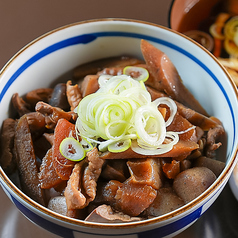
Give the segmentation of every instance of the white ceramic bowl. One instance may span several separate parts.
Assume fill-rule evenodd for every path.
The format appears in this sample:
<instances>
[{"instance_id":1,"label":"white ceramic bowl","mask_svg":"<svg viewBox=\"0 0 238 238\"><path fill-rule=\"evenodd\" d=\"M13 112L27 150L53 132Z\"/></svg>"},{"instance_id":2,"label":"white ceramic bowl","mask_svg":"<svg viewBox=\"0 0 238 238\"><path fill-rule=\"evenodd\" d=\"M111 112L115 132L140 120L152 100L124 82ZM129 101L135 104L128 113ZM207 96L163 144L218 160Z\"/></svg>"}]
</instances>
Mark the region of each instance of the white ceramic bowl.
<instances>
[{"instance_id":1,"label":"white ceramic bowl","mask_svg":"<svg viewBox=\"0 0 238 238\"><path fill-rule=\"evenodd\" d=\"M165 215L152 219L133 223L121 224L100 224L71 219L55 213L38 204L20 191L0 168L0 184L10 199L27 218L42 227L63 237L93 237L97 236L120 237L168 237L176 235L194 222L204 213L217 198L228 181L236 161L238 138L237 134L238 122L237 92L235 86L225 70L221 66L214 57L200 46L184 36L163 27L139 21L120 19L103 19L77 23L59 28L40 37L25 47L12 58L1 71L0 80L0 108L1 114L0 123L9 116L9 105L12 94L16 92L22 95L29 91L37 88L50 86L55 79L63 78L68 79L72 72L73 68L80 64L105 57L128 54L141 58L140 43L141 38L149 41L168 55L178 70L187 88L191 91L204 107L208 113L217 117L222 121L228 137L227 142L227 152L223 155L227 166L215 182L202 194L193 201L179 209Z\"/></svg>"}]
</instances>

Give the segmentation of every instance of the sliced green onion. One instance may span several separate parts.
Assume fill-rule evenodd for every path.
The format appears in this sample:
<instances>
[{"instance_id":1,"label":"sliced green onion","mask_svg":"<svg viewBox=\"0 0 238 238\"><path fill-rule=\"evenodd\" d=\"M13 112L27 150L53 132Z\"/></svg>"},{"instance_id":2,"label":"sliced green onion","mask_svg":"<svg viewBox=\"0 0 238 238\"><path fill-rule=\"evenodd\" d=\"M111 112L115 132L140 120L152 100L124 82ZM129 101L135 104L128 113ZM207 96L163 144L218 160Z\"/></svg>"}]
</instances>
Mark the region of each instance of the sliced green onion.
<instances>
[{"instance_id":1,"label":"sliced green onion","mask_svg":"<svg viewBox=\"0 0 238 238\"><path fill-rule=\"evenodd\" d=\"M177 106L175 102L171 99L168 97L160 97L153 101L153 102L157 107L162 104L164 104L168 106L170 110L170 115L169 117L165 123L165 125L166 127L170 125L173 120L175 115L177 111Z\"/></svg>"},{"instance_id":2,"label":"sliced green onion","mask_svg":"<svg viewBox=\"0 0 238 238\"><path fill-rule=\"evenodd\" d=\"M163 143L163 142L165 138L166 131L165 122L163 117L157 107L152 105L144 105L139 108L136 112L135 117L135 128L138 136L140 140L144 143L153 146L151 147L156 147Z\"/></svg>"},{"instance_id":3,"label":"sliced green onion","mask_svg":"<svg viewBox=\"0 0 238 238\"><path fill-rule=\"evenodd\" d=\"M134 80L145 82L149 77L149 73L148 72L145 68L141 67L132 66L128 66L123 69L123 74L131 76Z\"/></svg>"},{"instance_id":4,"label":"sliced green onion","mask_svg":"<svg viewBox=\"0 0 238 238\"><path fill-rule=\"evenodd\" d=\"M73 161L78 161L82 160L85 156L85 151L83 147L75 138L71 137L67 137L61 142L60 147L60 152L65 158L70 160Z\"/></svg>"},{"instance_id":5,"label":"sliced green onion","mask_svg":"<svg viewBox=\"0 0 238 238\"><path fill-rule=\"evenodd\" d=\"M179 141L179 137L177 133L175 132L167 132L166 135L166 137L170 138L172 140L170 142L165 144L161 144L160 146L156 148L152 148L146 145L139 145L139 143L135 140L132 141L131 145L131 149L135 152L139 154L148 155L160 155L169 152L171 149L172 151L173 146Z\"/></svg>"},{"instance_id":6,"label":"sliced green onion","mask_svg":"<svg viewBox=\"0 0 238 238\"><path fill-rule=\"evenodd\" d=\"M117 152L115 153L126 151L131 145L131 140L129 139L125 139L127 140L123 140L117 141L108 145L108 151L113 152Z\"/></svg>"},{"instance_id":7,"label":"sliced green onion","mask_svg":"<svg viewBox=\"0 0 238 238\"><path fill-rule=\"evenodd\" d=\"M82 99L77 107L78 117L76 123L76 131L81 138L85 138L88 142L98 145L98 149L103 152L107 150L113 152L120 152L128 149L131 145L131 140L136 142L138 153L148 153L144 150L150 150L154 153L160 153L163 151L171 150L173 146L172 142L168 144L164 143L167 136L166 128L172 121L177 111L177 107L173 100L165 97L157 99L152 102L151 97L144 84L143 80L137 81L130 76L126 75L113 76L109 78L108 75L104 77L99 76L99 90L95 93L89 95ZM159 104L166 104L170 110L170 116L166 123L158 108ZM172 139L173 143L177 140ZM133 70L129 66L128 69Z\"/></svg>"},{"instance_id":8,"label":"sliced green onion","mask_svg":"<svg viewBox=\"0 0 238 238\"><path fill-rule=\"evenodd\" d=\"M92 142L91 144L87 139L82 137L80 143L85 151L86 152L91 151L93 148Z\"/></svg>"}]
</instances>

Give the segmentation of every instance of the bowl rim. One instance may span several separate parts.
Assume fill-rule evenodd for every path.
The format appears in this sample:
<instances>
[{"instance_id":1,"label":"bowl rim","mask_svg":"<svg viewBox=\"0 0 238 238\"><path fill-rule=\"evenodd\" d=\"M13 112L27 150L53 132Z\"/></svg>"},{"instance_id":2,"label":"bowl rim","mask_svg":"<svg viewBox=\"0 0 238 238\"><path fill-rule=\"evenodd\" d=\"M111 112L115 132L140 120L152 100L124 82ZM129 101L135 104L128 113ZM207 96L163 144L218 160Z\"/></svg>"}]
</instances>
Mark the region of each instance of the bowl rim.
<instances>
[{"instance_id":1,"label":"bowl rim","mask_svg":"<svg viewBox=\"0 0 238 238\"><path fill-rule=\"evenodd\" d=\"M134 228L149 225L171 219L176 216L180 215L184 212L197 208L200 202L208 198L212 195L214 189L221 186L224 182L226 183L238 159L237 155L238 153L238 145L237 145L233 156L230 160L228 165L214 183L202 194L191 202L171 212L157 217L136 222L126 223L101 223L89 222L77 219L67 217L52 211L46 207L42 206L26 195L10 180L1 167L0 168L0 177L8 187L14 194L15 196L19 196L23 201L35 209L38 210L46 215L62 221L63 222L69 223L86 227L101 229L115 229ZM195 44L212 57L224 72L229 80L229 81L232 86L238 100L238 92L236 87L233 81L228 73L225 69L220 63L215 56L212 55L212 54L199 44L185 35L167 27L145 21L132 19L120 18L101 18L89 20L81 21L65 25L52 30L36 38L26 45L15 54L3 67L0 72L0 79L2 75L19 55L21 54L32 45L44 38L54 33L74 26L91 23L100 22L111 22L115 21L122 22L129 22L157 27L158 28L166 30L181 36L194 43Z\"/></svg>"}]
</instances>

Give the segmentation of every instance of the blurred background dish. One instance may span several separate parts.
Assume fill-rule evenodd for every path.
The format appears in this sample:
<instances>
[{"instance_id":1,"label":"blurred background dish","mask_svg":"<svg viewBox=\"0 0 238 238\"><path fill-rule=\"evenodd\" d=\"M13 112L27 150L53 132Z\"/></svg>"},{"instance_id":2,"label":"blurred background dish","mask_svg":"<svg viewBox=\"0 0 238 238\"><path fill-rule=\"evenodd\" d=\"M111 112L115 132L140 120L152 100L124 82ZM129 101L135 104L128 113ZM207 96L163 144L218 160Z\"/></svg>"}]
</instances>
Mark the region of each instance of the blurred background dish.
<instances>
[{"instance_id":1,"label":"blurred background dish","mask_svg":"<svg viewBox=\"0 0 238 238\"><path fill-rule=\"evenodd\" d=\"M204 0L174 0L171 5L169 17L169 26L173 29L182 33L188 36L196 41L213 53L228 71L237 85L238 85L238 0L212 0L208 1Z\"/></svg>"}]
</instances>

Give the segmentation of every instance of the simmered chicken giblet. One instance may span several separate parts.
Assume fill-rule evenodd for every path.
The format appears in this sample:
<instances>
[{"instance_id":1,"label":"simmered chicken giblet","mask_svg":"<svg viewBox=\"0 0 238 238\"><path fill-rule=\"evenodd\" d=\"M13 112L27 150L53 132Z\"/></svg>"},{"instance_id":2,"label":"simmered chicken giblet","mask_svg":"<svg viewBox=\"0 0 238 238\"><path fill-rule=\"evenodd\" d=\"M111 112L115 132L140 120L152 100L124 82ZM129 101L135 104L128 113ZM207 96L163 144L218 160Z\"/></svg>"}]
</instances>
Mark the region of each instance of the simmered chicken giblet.
<instances>
[{"instance_id":1,"label":"simmered chicken giblet","mask_svg":"<svg viewBox=\"0 0 238 238\"><path fill-rule=\"evenodd\" d=\"M74 110L78 105L82 98L82 94L80 89L78 85L76 84L77 85L72 85L72 84L71 80L68 80L66 86L66 93L68 102L70 106L70 111L74 111Z\"/></svg>"},{"instance_id":2,"label":"simmered chicken giblet","mask_svg":"<svg viewBox=\"0 0 238 238\"><path fill-rule=\"evenodd\" d=\"M93 201L96 195L97 183L97 181L101 173L102 167L105 161L100 158L99 155L97 148L93 148L92 150L87 153L88 164L84 171L83 178L83 186L84 190L86 193L88 198L88 202L89 202Z\"/></svg>"},{"instance_id":3,"label":"simmered chicken giblet","mask_svg":"<svg viewBox=\"0 0 238 238\"><path fill-rule=\"evenodd\" d=\"M13 119L9 118L5 120L4 119L3 124L1 130L1 148L2 150L0 163L2 167L7 174L11 174L15 170L16 164L16 163L13 150L14 144L15 131L16 121Z\"/></svg>"},{"instance_id":4,"label":"simmered chicken giblet","mask_svg":"<svg viewBox=\"0 0 238 238\"><path fill-rule=\"evenodd\" d=\"M64 83L58 83L54 88L53 92L52 92L50 100L49 99L49 104L53 107L61 108L63 110L68 111L69 109L69 104L67 99L66 90L66 84Z\"/></svg>"},{"instance_id":5,"label":"simmered chicken giblet","mask_svg":"<svg viewBox=\"0 0 238 238\"><path fill-rule=\"evenodd\" d=\"M104 161L99 158L98 151L95 147L92 151L88 152L87 156L87 160L82 161L78 163L76 163L72 173L68 181L67 187L66 187L64 195L65 195L66 199L67 206L69 210L76 209L81 209L88 206L89 202L93 201L96 195L97 181L101 173L101 169L103 165Z\"/></svg>"},{"instance_id":6,"label":"simmered chicken giblet","mask_svg":"<svg viewBox=\"0 0 238 238\"><path fill-rule=\"evenodd\" d=\"M19 95L20 94L17 93L13 94L12 99L12 103L14 107L19 115L20 116L21 116L27 113L31 112L30 107L30 105L24 100L22 99L24 98L19 97Z\"/></svg>"},{"instance_id":7,"label":"simmered chicken giblet","mask_svg":"<svg viewBox=\"0 0 238 238\"><path fill-rule=\"evenodd\" d=\"M48 104L51 97L53 90L52 88L38 88L40 89L33 90L27 93L26 96L26 100L31 106L31 107L33 111L37 102L42 101Z\"/></svg>"},{"instance_id":8,"label":"simmered chicken giblet","mask_svg":"<svg viewBox=\"0 0 238 238\"><path fill-rule=\"evenodd\" d=\"M218 140L225 135L225 131L223 127L224 126L219 125L215 127L210 129L209 130L207 134L206 148L206 156L212 158L215 156L215 150L216 150L223 144Z\"/></svg>"},{"instance_id":9,"label":"simmered chicken giblet","mask_svg":"<svg viewBox=\"0 0 238 238\"><path fill-rule=\"evenodd\" d=\"M94 208L93 212L88 215L85 219L85 221L95 222L104 223L114 223L129 222L133 222L142 220L141 218L137 217L131 217L121 212L120 212L113 210L111 206L107 205L103 204L105 205L98 206L95 210Z\"/></svg>"},{"instance_id":10,"label":"simmered chicken giblet","mask_svg":"<svg viewBox=\"0 0 238 238\"><path fill-rule=\"evenodd\" d=\"M42 190L43 189L48 189L52 188L56 186L62 182L62 180L56 172L56 171L53 165L52 148L50 148L43 159L40 167L40 171L38 175Z\"/></svg>"},{"instance_id":11,"label":"simmered chicken giblet","mask_svg":"<svg viewBox=\"0 0 238 238\"><path fill-rule=\"evenodd\" d=\"M20 176L21 184L23 191L35 200L41 204L45 205L44 191L40 188L40 182L38 178L38 169L32 141L31 134L28 124L26 114L19 119L17 124L15 137L16 159L19 172Z\"/></svg>"},{"instance_id":12,"label":"simmered chicken giblet","mask_svg":"<svg viewBox=\"0 0 238 238\"><path fill-rule=\"evenodd\" d=\"M153 76L149 78L146 84L162 92L166 92L167 95L172 97L174 100L178 101L187 106L201 113L202 114L207 115L206 111L203 109L199 103L194 97L187 89L184 85L175 67L171 61L166 54L158 49L148 42L142 39L141 44L141 50L146 63L148 68L149 73Z\"/></svg>"},{"instance_id":13,"label":"simmered chicken giblet","mask_svg":"<svg viewBox=\"0 0 238 238\"><path fill-rule=\"evenodd\" d=\"M42 102L38 102L36 105L35 109L36 111L41 113L45 118L46 128L51 129L53 129L56 125L59 119L63 118L69 121L75 121L77 117L77 114L71 111L67 112L66 112L61 109L56 107L52 107L52 106L46 103Z\"/></svg>"},{"instance_id":14,"label":"simmered chicken giblet","mask_svg":"<svg viewBox=\"0 0 238 238\"><path fill-rule=\"evenodd\" d=\"M82 188L82 183L83 183L82 179L85 163L86 165L86 161L82 161L76 164L69 179L64 193L66 200L67 208L68 210L77 209L81 209L85 207L86 205L86 197L83 193Z\"/></svg>"}]
</instances>

